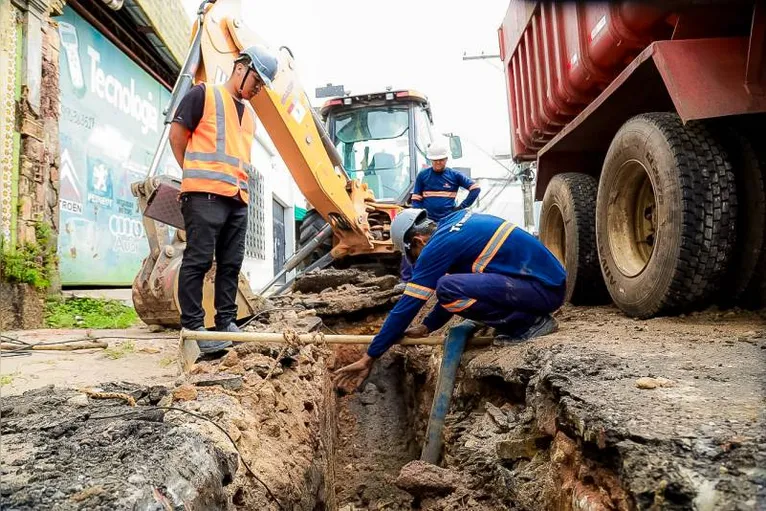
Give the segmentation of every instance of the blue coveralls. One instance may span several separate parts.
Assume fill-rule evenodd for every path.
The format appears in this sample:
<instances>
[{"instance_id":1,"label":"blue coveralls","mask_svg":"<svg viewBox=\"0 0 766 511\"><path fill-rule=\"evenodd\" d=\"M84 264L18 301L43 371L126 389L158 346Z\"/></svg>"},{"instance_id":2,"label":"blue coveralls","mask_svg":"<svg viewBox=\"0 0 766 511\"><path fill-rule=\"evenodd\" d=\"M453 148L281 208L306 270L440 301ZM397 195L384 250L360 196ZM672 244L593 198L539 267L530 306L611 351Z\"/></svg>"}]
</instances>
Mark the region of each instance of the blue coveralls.
<instances>
[{"instance_id":1,"label":"blue coveralls","mask_svg":"<svg viewBox=\"0 0 766 511\"><path fill-rule=\"evenodd\" d=\"M480 194L480 188L478 184L463 174L447 167L441 172L435 172L431 166L423 170L417 175L411 198L412 207L426 210L428 218L438 223L447 216L458 210L466 209L472 205ZM402 281L407 282L411 279L412 267L403 257L400 272ZM455 205L457 193L461 187L468 190L469 194L459 206Z\"/></svg>"},{"instance_id":2,"label":"blue coveralls","mask_svg":"<svg viewBox=\"0 0 766 511\"><path fill-rule=\"evenodd\" d=\"M443 219L417 259L411 280L368 349L368 355L378 357L402 337L404 332L429 298L435 293L438 303L422 323L431 331L439 329L455 314L465 318L480 321L495 328L497 332L513 336L522 334L539 318L556 310L563 304L566 285L566 270L550 251L529 233L498 217L466 211L458 211Z\"/></svg>"}]
</instances>

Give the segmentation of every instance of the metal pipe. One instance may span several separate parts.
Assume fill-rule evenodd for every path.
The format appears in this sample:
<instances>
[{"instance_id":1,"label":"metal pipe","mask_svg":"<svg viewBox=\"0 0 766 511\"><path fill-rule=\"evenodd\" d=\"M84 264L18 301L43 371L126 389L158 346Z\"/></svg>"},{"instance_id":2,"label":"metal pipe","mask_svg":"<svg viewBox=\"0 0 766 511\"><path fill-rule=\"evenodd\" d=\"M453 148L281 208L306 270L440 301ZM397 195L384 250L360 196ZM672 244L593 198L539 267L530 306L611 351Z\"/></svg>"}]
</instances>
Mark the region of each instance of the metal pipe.
<instances>
[{"instance_id":1,"label":"metal pipe","mask_svg":"<svg viewBox=\"0 0 766 511\"><path fill-rule=\"evenodd\" d=\"M423 447L420 460L436 465L440 458L443 441L442 434L447 413L449 409L454 388L457 371L463 353L469 339L478 326L475 322L467 320L450 329L445 340L441 364L427 429L425 443Z\"/></svg>"},{"instance_id":2,"label":"metal pipe","mask_svg":"<svg viewBox=\"0 0 766 511\"><path fill-rule=\"evenodd\" d=\"M103 3L111 9L116 11L121 9L123 6L123 0L101 0Z\"/></svg>"},{"instance_id":3,"label":"metal pipe","mask_svg":"<svg viewBox=\"0 0 766 511\"><path fill-rule=\"evenodd\" d=\"M282 270L260 290L259 294L263 294L284 275L293 269L304 260L323 242L332 235L332 228L328 223L314 238L285 262Z\"/></svg>"},{"instance_id":4,"label":"metal pipe","mask_svg":"<svg viewBox=\"0 0 766 511\"><path fill-rule=\"evenodd\" d=\"M180 102L191 87L199 65L201 56L201 41L204 15L198 15L198 28L191 46L189 50L180 74L174 86L169 104L165 113L164 126L150 166L146 177L154 176L159 166L160 161L169 138L170 127L177 108Z\"/></svg>"},{"instance_id":5,"label":"metal pipe","mask_svg":"<svg viewBox=\"0 0 766 511\"><path fill-rule=\"evenodd\" d=\"M237 333L213 331L196 331L183 329L180 334L181 342L190 341L221 341L246 342L286 343L284 334L269 332L243 332ZM373 335L320 335L312 333L307 334L297 334L297 340L303 344L310 344L315 343L365 345L371 343L374 337ZM428 345L434 346L444 344L445 340L440 337L427 337L425 338L404 338L397 344L405 346ZM472 339L471 345L481 346L490 344L492 340L490 337ZM457 358L458 362L470 334L463 333L461 338L462 342L461 349ZM460 325L452 328L447 338L447 342L451 340L452 330L459 329ZM457 337L452 336L453 340Z\"/></svg>"},{"instance_id":6,"label":"metal pipe","mask_svg":"<svg viewBox=\"0 0 766 511\"><path fill-rule=\"evenodd\" d=\"M322 269L331 264L334 259L331 253L328 253L318 260L313 263L303 271L299 274L289 279L281 286L275 291L274 296L278 296L288 289L297 276L314 270L315 269Z\"/></svg>"}]
</instances>

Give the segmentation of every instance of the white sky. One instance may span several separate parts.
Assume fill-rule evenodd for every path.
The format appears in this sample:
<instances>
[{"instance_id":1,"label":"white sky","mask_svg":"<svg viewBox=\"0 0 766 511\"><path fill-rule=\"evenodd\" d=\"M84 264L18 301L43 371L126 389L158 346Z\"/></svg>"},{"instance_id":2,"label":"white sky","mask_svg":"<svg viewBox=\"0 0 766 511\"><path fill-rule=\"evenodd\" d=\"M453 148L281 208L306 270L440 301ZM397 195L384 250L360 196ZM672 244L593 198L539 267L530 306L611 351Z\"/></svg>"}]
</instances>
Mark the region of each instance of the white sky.
<instances>
[{"instance_id":1,"label":"white sky","mask_svg":"<svg viewBox=\"0 0 766 511\"><path fill-rule=\"evenodd\" d=\"M480 148L490 153L508 153L510 142L505 80L500 59L463 61L462 54L498 54L497 30L505 14L509 0L393 0L379 1L357 0L283 0L277 1L243 0L250 10L242 13L245 22L275 48L284 45L291 49L297 61L299 77L313 103L319 106L324 100L314 100L314 88L328 83L341 84L352 94L382 90L387 86L416 89L428 96L433 110L435 133L454 132L462 137L465 157L448 162L454 166L470 166L474 177L507 175L503 169L483 154ZM199 0L182 0L191 17L199 4Z\"/></svg>"}]
</instances>

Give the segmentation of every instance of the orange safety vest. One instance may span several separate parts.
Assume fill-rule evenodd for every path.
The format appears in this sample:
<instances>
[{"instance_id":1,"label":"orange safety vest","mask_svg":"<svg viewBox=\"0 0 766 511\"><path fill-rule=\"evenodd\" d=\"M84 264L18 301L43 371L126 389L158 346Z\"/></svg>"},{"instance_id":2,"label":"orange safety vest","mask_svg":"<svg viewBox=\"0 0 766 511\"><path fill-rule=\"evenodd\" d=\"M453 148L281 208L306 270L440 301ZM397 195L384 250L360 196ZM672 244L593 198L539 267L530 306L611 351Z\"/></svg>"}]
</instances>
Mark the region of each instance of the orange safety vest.
<instances>
[{"instance_id":1,"label":"orange safety vest","mask_svg":"<svg viewBox=\"0 0 766 511\"><path fill-rule=\"evenodd\" d=\"M245 108L240 124L235 104L235 99L221 86L206 84L203 115L196 129L192 132L184 157L181 193L190 192L203 192L232 197L239 195L244 203L249 201L248 186L249 175L252 170L250 162L251 148L255 130L255 120L249 109Z\"/></svg>"}]
</instances>

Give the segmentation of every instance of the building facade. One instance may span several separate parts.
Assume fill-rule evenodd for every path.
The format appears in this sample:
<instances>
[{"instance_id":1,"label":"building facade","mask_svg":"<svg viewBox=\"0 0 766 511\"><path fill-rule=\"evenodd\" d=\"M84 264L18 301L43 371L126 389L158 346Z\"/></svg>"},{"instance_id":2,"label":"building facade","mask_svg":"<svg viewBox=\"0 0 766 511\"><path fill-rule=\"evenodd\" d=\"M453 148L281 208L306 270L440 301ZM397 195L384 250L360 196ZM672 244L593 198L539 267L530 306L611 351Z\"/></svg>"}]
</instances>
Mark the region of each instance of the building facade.
<instances>
[{"instance_id":1,"label":"building facade","mask_svg":"<svg viewBox=\"0 0 766 511\"><path fill-rule=\"evenodd\" d=\"M11 262L31 253L28 266L51 260L40 268L45 277L38 286L55 292L62 286L130 286L148 250L139 210L129 185L145 177L163 127L164 110L185 53L191 24L178 0L69 0L0 0L0 241L3 257L0 272L7 282L30 283L12 272ZM270 279L295 248L295 204L303 200L262 126L253 147L253 162L257 171L250 185L254 187L245 270L255 290ZM180 176L180 169L167 150L161 162L161 173ZM109 7L121 6L119 13Z\"/></svg>"}]
</instances>

